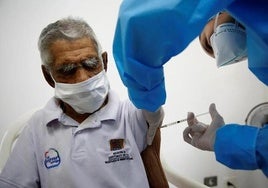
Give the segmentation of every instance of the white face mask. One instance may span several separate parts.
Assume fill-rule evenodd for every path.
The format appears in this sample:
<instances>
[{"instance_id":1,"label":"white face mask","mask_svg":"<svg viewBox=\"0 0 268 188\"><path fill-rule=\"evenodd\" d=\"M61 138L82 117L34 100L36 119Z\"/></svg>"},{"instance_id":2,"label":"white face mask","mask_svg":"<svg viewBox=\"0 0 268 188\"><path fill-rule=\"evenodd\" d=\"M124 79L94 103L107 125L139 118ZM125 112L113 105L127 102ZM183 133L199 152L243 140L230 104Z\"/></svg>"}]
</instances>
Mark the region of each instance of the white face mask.
<instances>
[{"instance_id":1,"label":"white face mask","mask_svg":"<svg viewBox=\"0 0 268 188\"><path fill-rule=\"evenodd\" d=\"M93 77L90 78L82 82L76 83L75 84L57 83L55 81L55 97L60 99L71 106L75 111L81 114L88 113L92 113L99 109L104 102L110 88L108 79L107 78L105 71L104 70L99 73Z\"/></svg>"},{"instance_id":2,"label":"white face mask","mask_svg":"<svg viewBox=\"0 0 268 188\"><path fill-rule=\"evenodd\" d=\"M227 65L241 61L247 58L246 37L246 33L244 29L238 26L238 23L226 23L222 24L217 27L216 27L219 13L215 18L214 31L214 32L210 38L211 45L213 49L215 58L217 63L217 66L220 67L224 65Z\"/></svg>"}]
</instances>

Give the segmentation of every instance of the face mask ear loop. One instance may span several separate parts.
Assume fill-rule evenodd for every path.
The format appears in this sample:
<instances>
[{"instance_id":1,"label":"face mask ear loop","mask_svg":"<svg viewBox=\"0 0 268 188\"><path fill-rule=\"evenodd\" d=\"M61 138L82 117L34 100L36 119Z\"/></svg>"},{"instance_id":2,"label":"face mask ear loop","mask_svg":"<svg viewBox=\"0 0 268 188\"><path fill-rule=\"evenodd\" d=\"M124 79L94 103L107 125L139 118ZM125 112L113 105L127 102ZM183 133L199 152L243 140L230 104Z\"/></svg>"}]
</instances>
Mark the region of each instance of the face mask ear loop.
<instances>
[{"instance_id":1,"label":"face mask ear loop","mask_svg":"<svg viewBox=\"0 0 268 188\"><path fill-rule=\"evenodd\" d=\"M55 84L57 83L52 75L51 71L49 71L49 73L51 77Z\"/></svg>"},{"instance_id":2,"label":"face mask ear loop","mask_svg":"<svg viewBox=\"0 0 268 188\"><path fill-rule=\"evenodd\" d=\"M218 16L219 18L220 13L217 13L216 18L215 16L214 29L214 34L217 26L218 20Z\"/></svg>"},{"instance_id":3,"label":"face mask ear loop","mask_svg":"<svg viewBox=\"0 0 268 188\"><path fill-rule=\"evenodd\" d=\"M235 28L239 28L239 23L236 19L235 22Z\"/></svg>"}]
</instances>

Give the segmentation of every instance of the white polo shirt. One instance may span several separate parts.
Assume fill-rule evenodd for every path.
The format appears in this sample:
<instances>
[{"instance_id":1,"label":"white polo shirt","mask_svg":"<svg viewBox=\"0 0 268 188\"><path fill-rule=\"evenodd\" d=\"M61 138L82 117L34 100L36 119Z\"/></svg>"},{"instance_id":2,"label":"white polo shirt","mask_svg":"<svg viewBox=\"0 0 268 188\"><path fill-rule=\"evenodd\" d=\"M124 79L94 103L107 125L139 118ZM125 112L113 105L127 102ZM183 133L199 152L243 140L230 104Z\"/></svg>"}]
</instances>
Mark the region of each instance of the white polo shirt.
<instances>
[{"instance_id":1,"label":"white polo shirt","mask_svg":"<svg viewBox=\"0 0 268 188\"><path fill-rule=\"evenodd\" d=\"M142 160L139 153L146 148L146 139L147 125L141 111L134 107L130 101L120 102L116 94L110 91L108 103L100 110L93 114L80 124L64 114L58 104L57 99L53 98L49 101L45 108L35 113L26 126L17 143L0 176L0 187L7 188L13 187L24 188L34 188L38 187L47 188L145 188L149 186Z\"/></svg>"}]
</instances>

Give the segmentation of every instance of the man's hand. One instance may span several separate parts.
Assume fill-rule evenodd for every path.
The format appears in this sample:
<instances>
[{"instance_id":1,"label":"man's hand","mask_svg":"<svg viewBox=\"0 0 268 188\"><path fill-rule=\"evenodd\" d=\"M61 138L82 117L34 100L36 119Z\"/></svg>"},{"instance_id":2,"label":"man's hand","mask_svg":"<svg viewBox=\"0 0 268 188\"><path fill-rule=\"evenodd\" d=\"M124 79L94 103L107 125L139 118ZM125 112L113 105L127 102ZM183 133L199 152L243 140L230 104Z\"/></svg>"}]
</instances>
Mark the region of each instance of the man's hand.
<instances>
[{"instance_id":1,"label":"man's hand","mask_svg":"<svg viewBox=\"0 0 268 188\"><path fill-rule=\"evenodd\" d=\"M204 150L212 151L214 150L215 136L217 129L221 127L225 124L223 119L221 115L217 112L215 105L216 104L211 104L209 108L209 110L212 120L210 125L207 125L203 123L198 121L195 116L193 112L189 112L187 118L188 127L184 130L183 135L185 141L190 144L199 149Z\"/></svg>"}]
</instances>

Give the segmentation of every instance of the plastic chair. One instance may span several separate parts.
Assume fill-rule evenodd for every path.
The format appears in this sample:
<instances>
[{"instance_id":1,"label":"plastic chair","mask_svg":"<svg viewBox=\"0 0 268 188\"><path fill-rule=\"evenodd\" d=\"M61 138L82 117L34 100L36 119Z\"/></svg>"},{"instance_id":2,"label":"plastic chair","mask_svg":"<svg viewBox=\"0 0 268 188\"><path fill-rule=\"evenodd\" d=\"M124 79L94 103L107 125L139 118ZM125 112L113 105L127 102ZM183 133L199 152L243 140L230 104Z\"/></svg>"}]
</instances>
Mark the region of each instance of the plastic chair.
<instances>
[{"instance_id":1,"label":"plastic chair","mask_svg":"<svg viewBox=\"0 0 268 188\"><path fill-rule=\"evenodd\" d=\"M33 109L29 111L21 116L12 123L11 124L7 126L7 129L4 134L1 141L0 146L0 172L1 172L10 154L17 139L19 135L23 129L27 121L37 109Z\"/></svg>"}]
</instances>

